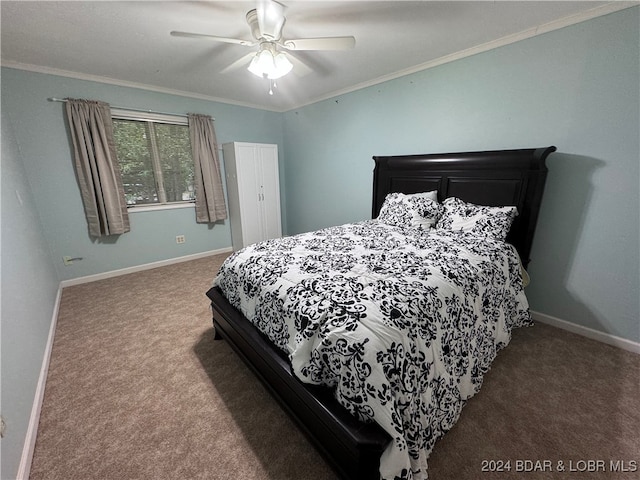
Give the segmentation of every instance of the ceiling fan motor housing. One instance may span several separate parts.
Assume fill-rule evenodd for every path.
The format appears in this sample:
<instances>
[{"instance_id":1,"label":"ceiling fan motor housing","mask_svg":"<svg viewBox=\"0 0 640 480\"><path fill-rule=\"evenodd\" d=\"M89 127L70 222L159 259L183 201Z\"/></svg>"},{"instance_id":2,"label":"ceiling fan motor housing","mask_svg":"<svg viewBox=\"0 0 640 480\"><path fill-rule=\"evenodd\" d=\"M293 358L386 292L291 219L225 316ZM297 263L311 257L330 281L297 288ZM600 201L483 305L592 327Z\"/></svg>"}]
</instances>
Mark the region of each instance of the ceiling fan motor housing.
<instances>
[{"instance_id":1,"label":"ceiling fan motor housing","mask_svg":"<svg viewBox=\"0 0 640 480\"><path fill-rule=\"evenodd\" d=\"M249 25L252 34L256 40L264 40L274 42L279 41L282 35L282 30L286 21L284 14L284 6L274 1L265 3L262 9L253 9L246 13L246 20Z\"/></svg>"},{"instance_id":2,"label":"ceiling fan motor housing","mask_svg":"<svg viewBox=\"0 0 640 480\"><path fill-rule=\"evenodd\" d=\"M251 10L246 13L246 20L250 28L252 36L257 40L260 40L261 36L258 20L257 12L256 8Z\"/></svg>"}]
</instances>

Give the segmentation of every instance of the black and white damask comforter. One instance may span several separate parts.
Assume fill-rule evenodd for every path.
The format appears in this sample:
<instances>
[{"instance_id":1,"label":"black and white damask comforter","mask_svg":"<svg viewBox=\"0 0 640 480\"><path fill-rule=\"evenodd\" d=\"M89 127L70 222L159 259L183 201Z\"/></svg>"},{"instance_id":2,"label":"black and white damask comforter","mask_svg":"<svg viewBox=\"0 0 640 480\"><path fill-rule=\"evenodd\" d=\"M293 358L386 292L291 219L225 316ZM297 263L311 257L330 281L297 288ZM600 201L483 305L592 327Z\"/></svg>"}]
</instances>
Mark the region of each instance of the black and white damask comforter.
<instances>
[{"instance_id":1,"label":"black and white damask comforter","mask_svg":"<svg viewBox=\"0 0 640 480\"><path fill-rule=\"evenodd\" d=\"M334 387L337 400L361 420L378 422L393 438L381 459L380 471L382 479L427 479L427 460L436 440L454 425L466 400L476 394L498 350L509 343L512 328L531 322L523 289L519 261L515 248L503 242L462 233L391 226L376 219L255 244L228 257L213 284L220 286L227 299L288 355L296 376L304 382Z\"/></svg>"}]
</instances>

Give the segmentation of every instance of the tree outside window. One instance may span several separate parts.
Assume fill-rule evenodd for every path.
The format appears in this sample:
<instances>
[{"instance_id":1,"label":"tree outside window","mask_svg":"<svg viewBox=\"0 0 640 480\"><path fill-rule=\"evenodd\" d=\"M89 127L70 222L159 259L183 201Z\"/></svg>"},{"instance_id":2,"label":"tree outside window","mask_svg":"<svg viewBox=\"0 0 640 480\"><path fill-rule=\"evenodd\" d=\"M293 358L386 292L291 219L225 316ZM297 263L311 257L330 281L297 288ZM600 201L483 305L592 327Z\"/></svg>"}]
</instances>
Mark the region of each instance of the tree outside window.
<instances>
[{"instance_id":1,"label":"tree outside window","mask_svg":"<svg viewBox=\"0 0 640 480\"><path fill-rule=\"evenodd\" d=\"M129 207L141 205L174 203L195 201L194 178L194 164L192 156L188 126L184 124L164 123L148 120L123 119L113 117L116 150L124 186L126 201Z\"/></svg>"}]
</instances>

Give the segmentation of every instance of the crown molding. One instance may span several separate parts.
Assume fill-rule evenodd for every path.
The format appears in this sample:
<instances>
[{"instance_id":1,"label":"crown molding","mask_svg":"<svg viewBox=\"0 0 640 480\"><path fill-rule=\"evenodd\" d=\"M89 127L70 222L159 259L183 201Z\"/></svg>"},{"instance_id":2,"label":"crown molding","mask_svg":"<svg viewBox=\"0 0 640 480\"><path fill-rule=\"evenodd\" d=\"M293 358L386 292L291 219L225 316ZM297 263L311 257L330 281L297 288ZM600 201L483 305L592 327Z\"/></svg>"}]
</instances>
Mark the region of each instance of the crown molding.
<instances>
[{"instance_id":1,"label":"crown molding","mask_svg":"<svg viewBox=\"0 0 640 480\"><path fill-rule=\"evenodd\" d=\"M29 71L36 73L52 75L119 86L138 89L207 101L229 104L250 108L281 113L283 110L270 109L262 105L257 105L228 99L190 92L123 80L102 76L83 73L24 63L2 59L0 62L0 66L7 68Z\"/></svg>"},{"instance_id":2,"label":"crown molding","mask_svg":"<svg viewBox=\"0 0 640 480\"><path fill-rule=\"evenodd\" d=\"M640 0L628 1L620 1L616 0L588 10L544 24L476 46L448 55L365 82L316 98L287 110L289 111L343 95L405 76L427 70L438 66L485 52L566 27L636 6L640 5Z\"/></svg>"},{"instance_id":3,"label":"crown molding","mask_svg":"<svg viewBox=\"0 0 640 480\"><path fill-rule=\"evenodd\" d=\"M269 108L263 105L259 105L185 91L117 79L96 75L82 73L0 59L0 65L4 67L108 84L197 99L280 113L284 113L373 86L392 80L495 49L557 30L602 16L640 5L640 0L626 1L615 0L603 5L513 34L405 69L342 89L330 92L326 94L296 105L283 108Z\"/></svg>"}]
</instances>

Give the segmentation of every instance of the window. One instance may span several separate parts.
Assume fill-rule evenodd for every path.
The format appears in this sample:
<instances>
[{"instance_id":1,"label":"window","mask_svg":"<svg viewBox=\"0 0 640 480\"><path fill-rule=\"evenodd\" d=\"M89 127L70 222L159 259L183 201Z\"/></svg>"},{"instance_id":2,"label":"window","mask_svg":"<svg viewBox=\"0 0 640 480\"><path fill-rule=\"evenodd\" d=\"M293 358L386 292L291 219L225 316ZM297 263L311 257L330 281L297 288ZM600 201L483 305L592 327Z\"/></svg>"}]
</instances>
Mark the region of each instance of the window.
<instances>
[{"instance_id":1,"label":"window","mask_svg":"<svg viewBox=\"0 0 640 480\"><path fill-rule=\"evenodd\" d=\"M128 207L195 202L194 175L194 165L191 148L188 124L186 118L164 115L135 113L113 109L114 140Z\"/></svg>"}]
</instances>

